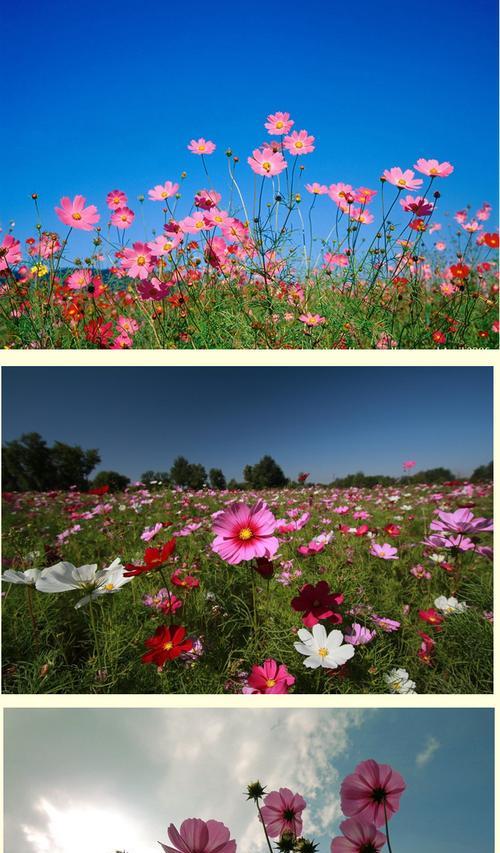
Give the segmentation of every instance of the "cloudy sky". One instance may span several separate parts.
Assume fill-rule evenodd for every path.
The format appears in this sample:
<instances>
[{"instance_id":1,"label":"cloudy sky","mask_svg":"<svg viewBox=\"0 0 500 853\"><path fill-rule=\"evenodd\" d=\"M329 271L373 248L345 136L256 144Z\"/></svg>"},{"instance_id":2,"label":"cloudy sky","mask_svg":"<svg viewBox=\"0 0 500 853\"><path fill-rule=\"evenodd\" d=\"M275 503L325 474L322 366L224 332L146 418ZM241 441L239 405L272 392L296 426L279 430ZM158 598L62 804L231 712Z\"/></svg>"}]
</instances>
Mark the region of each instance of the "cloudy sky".
<instances>
[{"instance_id":1,"label":"cloudy sky","mask_svg":"<svg viewBox=\"0 0 500 853\"><path fill-rule=\"evenodd\" d=\"M241 853L263 853L265 847L253 805L242 795L247 783L257 778L271 790L283 785L303 794L307 801L304 832L320 842L320 853L327 853L341 818L338 793L341 780L360 761L371 757L400 771L408 784L399 811L390 824L394 853L490 853L493 848L492 813L493 713L482 709L357 710L261 709L106 709L12 709L5 712L5 853L161 853L157 840L167 841L166 827L189 817L221 820L229 827Z\"/></svg>"}]
</instances>

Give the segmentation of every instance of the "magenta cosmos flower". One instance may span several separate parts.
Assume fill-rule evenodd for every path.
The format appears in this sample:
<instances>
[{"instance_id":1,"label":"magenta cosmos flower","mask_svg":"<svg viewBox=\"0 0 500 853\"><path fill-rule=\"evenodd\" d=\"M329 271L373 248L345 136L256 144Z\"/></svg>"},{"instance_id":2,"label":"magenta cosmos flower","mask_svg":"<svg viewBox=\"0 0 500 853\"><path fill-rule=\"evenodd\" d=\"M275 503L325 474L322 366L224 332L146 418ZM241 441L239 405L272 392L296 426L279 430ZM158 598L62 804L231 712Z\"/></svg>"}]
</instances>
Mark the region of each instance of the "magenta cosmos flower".
<instances>
[{"instance_id":1,"label":"magenta cosmos flower","mask_svg":"<svg viewBox=\"0 0 500 853\"><path fill-rule=\"evenodd\" d=\"M385 835L379 831L374 824L362 822L354 818L349 818L341 823L340 826L343 836L334 838L331 843L331 853L378 853L385 844L387 839Z\"/></svg>"},{"instance_id":2,"label":"magenta cosmos flower","mask_svg":"<svg viewBox=\"0 0 500 853\"><path fill-rule=\"evenodd\" d=\"M290 832L297 837L301 835L303 824L301 817L302 812L306 807L306 803L302 796L294 793L289 788L280 788L279 791L270 792L264 799L264 804L261 809L261 815L268 834L273 838L279 837L285 832Z\"/></svg>"},{"instance_id":3,"label":"magenta cosmos flower","mask_svg":"<svg viewBox=\"0 0 500 853\"><path fill-rule=\"evenodd\" d=\"M471 511L466 508L462 508L450 513L439 510L436 512L440 519L431 522L430 529L442 532L469 533L476 533L489 532L493 530L493 520L480 517L475 517Z\"/></svg>"},{"instance_id":4,"label":"magenta cosmos flower","mask_svg":"<svg viewBox=\"0 0 500 853\"><path fill-rule=\"evenodd\" d=\"M279 541L274 535L276 520L264 501L260 500L252 507L242 503L236 503L226 509L216 516L213 526L213 532L217 535L212 544L212 549L224 560L230 564L235 565L242 561L260 557L271 559L279 548Z\"/></svg>"},{"instance_id":5,"label":"magenta cosmos flower","mask_svg":"<svg viewBox=\"0 0 500 853\"><path fill-rule=\"evenodd\" d=\"M290 674L285 666L278 664L274 659L266 659L262 665L253 665L251 674L248 679L248 690L243 690L246 692L265 694L284 694L288 693L288 689L295 683L295 677Z\"/></svg>"},{"instance_id":6,"label":"magenta cosmos flower","mask_svg":"<svg viewBox=\"0 0 500 853\"><path fill-rule=\"evenodd\" d=\"M85 207L86 198L80 195L76 195L72 201L69 197L64 197L60 199L61 208L56 207L55 210L60 220L65 224L71 227L82 230L92 230L94 226L100 219L96 206L92 205Z\"/></svg>"},{"instance_id":7,"label":"magenta cosmos flower","mask_svg":"<svg viewBox=\"0 0 500 853\"><path fill-rule=\"evenodd\" d=\"M173 847L159 842L165 853L236 853L236 841L230 838L230 831L222 822L211 820L206 822L197 818L186 819L181 825L179 832L172 823L168 828L168 835Z\"/></svg>"},{"instance_id":8,"label":"magenta cosmos flower","mask_svg":"<svg viewBox=\"0 0 500 853\"><path fill-rule=\"evenodd\" d=\"M148 277L151 267L151 256L149 248L146 243L135 242L132 248L126 248L122 250L122 267L127 271L129 276L133 278L138 278L143 280Z\"/></svg>"},{"instance_id":9,"label":"magenta cosmos flower","mask_svg":"<svg viewBox=\"0 0 500 853\"><path fill-rule=\"evenodd\" d=\"M118 228L125 229L129 227L133 223L135 216L134 212L130 208L126 207L116 208L111 217L111 224Z\"/></svg>"},{"instance_id":10,"label":"magenta cosmos flower","mask_svg":"<svg viewBox=\"0 0 500 853\"><path fill-rule=\"evenodd\" d=\"M387 821L398 811L400 798L406 787L403 777L388 765L378 764L374 759L369 759L358 764L353 774L348 775L341 784L341 807L344 814L349 817L355 817L362 821L374 823L377 828L384 824L387 816Z\"/></svg>"},{"instance_id":11,"label":"magenta cosmos flower","mask_svg":"<svg viewBox=\"0 0 500 853\"><path fill-rule=\"evenodd\" d=\"M119 208L127 205L128 200L126 195L123 191L119 190L113 190L108 193L106 197L106 201L108 208L115 210Z\"/></svg>"},{"instance_id":12,"label":"magenta cosmos flower","mask_svg":"<svg viewBox=\"0 0 500 853\"><path fill-rule=\"evenodd\" d=\"M20 246L20 241L15 238L12 235L8 234L3 238L0 248L3 248L3 253L0 259L0 270L6 269L10 265L14 265L20 262L22 258L22 254Z\"/></svg>"},{"instance_id":13,"label":"magenta cosmos flower","mask_svg":"<svg viewBox=\"0 0 500 853\"><path fill-rule=\"evenodd\" d=\"M287 163L281 153L275 152L270 148L266 146L261 152L258 148L253 151L253 156L247 158L248 163L255 173L263 176L270 177L279 174L287 167Z\"/></svg>"}]
</instances>

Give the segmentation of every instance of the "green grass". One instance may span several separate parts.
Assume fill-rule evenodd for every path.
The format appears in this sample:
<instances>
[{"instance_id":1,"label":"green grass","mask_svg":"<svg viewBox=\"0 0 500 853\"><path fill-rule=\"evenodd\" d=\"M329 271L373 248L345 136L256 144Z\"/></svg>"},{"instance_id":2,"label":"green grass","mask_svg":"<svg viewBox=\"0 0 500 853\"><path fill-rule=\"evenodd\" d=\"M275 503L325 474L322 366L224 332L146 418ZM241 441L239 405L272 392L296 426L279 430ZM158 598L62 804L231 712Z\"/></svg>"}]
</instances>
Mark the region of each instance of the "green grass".
<instances>
[{"instance_id":1,"label":"green grass","mask_svg":"<svg viewBox=\"0 0 500 853\"><path fill-rule=\"evenodd\" d=\"M294 693L386 693L384 674L395 667L405 668L421 693L491 693L493 625L482 615L493 608L491 561L470 551L459 557L459 572L448 573L425 557L422 542L436 505L452 509L470 501L475 515L491 516L491 487L481 485L466 500L457 487L439 487L444 498L436 503L430 498L438 487L416 486L367 490L296 489L267 492L264 496L277 519L289 509L311 510L311 518L304 529L282 536L274 577L266 582L245 563L230 567L211 551L211 514L236 497L235 493L158 491L136 511L137 490L102 498L89 495L28 493L9 497L4 507L3 532L4 569L42 568L63 559L78 565L96 562L101 569L119 555L124 562L140 563L145 545L139 537L145 527L159 521L173 522L150 543L158 546L191 520L202 521L202 526L191 535L178 538L176 553L165 570L168 578L172 570L180 567L199 578L200 587L191 591L171 587L185 604L174 620L185 625L189 633L202 639L205 652L195 663L168 662L161 674L151 665L141 664L144 640L169 618L154 614L142 604L142 596L165 586L158 572L140 576L116 593L94 600L95 636L88 608L74 609L81 592L47 594L32 590L33 623L29 614L29 590L21 585L3 584L3 688L6 693L220 693L228 689L239 690L237 674L270 657L286 665L295 678ZM357 647L353 659L342 674L308 671L293 645L302 618L289 605L301 584L327 579L333 591L344 593L344 630L354 621L347 611L358 607L357 621L372 627L370 611L401 622L399 631L389 634L379 631L370 645ZM378 531L375 540L398 546L399 561L386 561L369 555L370 540L336 531L340 522L352 526L362 523L351 518L355 506L369 511L368 525ZM446 617L440 633L419 618L418 610L431 608L436 597L443 594L468 602L467 612ZM324 530L335 530L335 539L315 556L301 558L296 549ZM420 644L419 629L436 639L433 667L426 666L417 655ZM106 503L110 510L89 520L69 519L69 507L87 510ZM289 561L303 573L286 587L278 581L282 568L279 561ZM419 580L410 574L410 568L421 561L432 573L431 580ZM77 522L83 528L59 546L56 536ZM393 540L382 529L389 522L400 524L402 534ZM332 507L345 504L352 508L347 516L337 516ZM256 494L242 493L239 498L253 504ZM256 585L256 613L253 606L252 584ZM393 505L387 498L400 493L400 500ZM330 509L321 500L333 496ZM490 534L482 534L481 543L489 543Z\"/></svg>"}]
</instances>

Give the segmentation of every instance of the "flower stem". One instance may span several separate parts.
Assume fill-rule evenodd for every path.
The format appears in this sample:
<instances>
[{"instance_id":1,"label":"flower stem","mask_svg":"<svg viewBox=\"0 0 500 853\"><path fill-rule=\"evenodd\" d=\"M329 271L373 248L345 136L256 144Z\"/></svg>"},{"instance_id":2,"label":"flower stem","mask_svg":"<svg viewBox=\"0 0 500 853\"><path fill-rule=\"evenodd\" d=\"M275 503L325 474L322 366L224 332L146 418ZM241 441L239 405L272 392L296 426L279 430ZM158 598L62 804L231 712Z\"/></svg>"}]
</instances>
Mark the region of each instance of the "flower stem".
<instances>
[{"instance_id":1,"label":"flower stem","mask_svg":"<svg viewBox=\"0 0 500 853\"><path fill-rule=\"evenodd\" d=\"M258 800L255 800L257 808L263 829L266 839L267 843L270 853L274 853L272 847L270 840L262 815L261 809Z\"/></svg>"},{"instance_id":2,"label":"flower stem","mask_svg":"<svg viewBox=\"0 0 500 853\"><path fill-rule=\"evenodd\" d=\"M387 841L388 853L392 853L392 848L391 848L389 832L387 813L386 802L384 798L384 808L385 826Z\"/></svg>"}]
</instances>

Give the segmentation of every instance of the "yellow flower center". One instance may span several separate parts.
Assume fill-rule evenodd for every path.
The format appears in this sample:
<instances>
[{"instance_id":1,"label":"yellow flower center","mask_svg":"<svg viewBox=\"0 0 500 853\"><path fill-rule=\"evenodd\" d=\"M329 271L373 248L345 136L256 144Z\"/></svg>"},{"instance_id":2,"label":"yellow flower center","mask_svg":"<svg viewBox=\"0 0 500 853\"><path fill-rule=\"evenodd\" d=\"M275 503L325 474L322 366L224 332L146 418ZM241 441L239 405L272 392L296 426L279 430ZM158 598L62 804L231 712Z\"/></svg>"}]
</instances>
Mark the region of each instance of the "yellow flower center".
<instances>
[{"instance_id":1,"label":"yellow flower center","mask_svg":"<svg viewBox=\"0 0 500 853\"><path fill-rule=\"evenodd\" d=\"M73 219L78 221L82 219L82 217L80 213L79 212L75 212L71 215Z\"/></svg>"},{"instance_id":2,"label":"yellow flower center","mask_svg":"<svg viewBox=\"0 0 500 853\"><path fill-rule=\"evenodd\" d=\"M117 205L121 204L120 203L120 198L116 197L114 199L114 203Z\"/></svg>"},{"instance_id":3,"label":"yellow flower center","mask_svg":"<svg viewBox=\"0 0 500 853\"><path fill-rule=\"evenodd\" d=\"M276 685L276 681L273 679L268 679L266 682L266 687L270 688L275 686Z\"/></svg>"},{"instance_id":4,"label":"yellow flower center","mask_svg":"<svg viewBox=\"0 0 500 853\"><path fill-rule=\"evenodd\" d=\"M196 222L196 226L194 226L198 229L203 229L205 224L203 220L200 220Z\"/></svg>"},{"instance_id":5,"label":"yellow flower center","mask_svg":"<svg viewBox=\"0 0 500 853\"><path fill-rule=\"evenodd\" d=\"M173 644L170 640L163 645L163 649L166 651L168 651L172 649L173 648Z\"/></svg>"},{"instance_id":6,"label":"yellow flower center","mask_svg":"<svg viewBox=\"0 0 500 853\"><path fill-rule=\"evenodd\" d=\"M253 537L253 534L251 529L247 527L248 528L243 528L239 533L239 539L243 541L247 541Z\"/></svg>"},{"instance_id":7,"label":"yellow flower center","mask_svg":"<svg viewBox=\"0 0 500 853\"><path fill-rule=\"evenodd\" d=\"M271 167L271 166L270 162L266 161L262 163L262 167L266 172L270 171Z\"/></svg>"},{"instance_id":8,"label":"yellow flower center","mask_svg":"<svg viewBox=\"0 0 500 853\"><path fill-rule=\"evenodd\" d=\"M318 655L323 658L327 656L328 656L328 648L324 647L320 647L318 651Z\"/></svg>"},{"instance_id":9,"label":"yellow flower center","mask_svg":"<svg viewBox=\"0 0 500 853\"><path fill-rule=\"evenodd\" d=\"M126 214L122 214L120 218L122 219L120 220L124 222L127 221L127 216Z\"/></svg>"},{"instance_id":10,"label":"yellow flower center","mask_svg":"<svg viewBox=\"0 0 500 853\"><path fill-rule=\"evenodd\" d=\"M403 187L407 185L405 184L407 183L405 179L402 178L398 180L398 185Z\"/></svg>"},{"instance_id":11,"label":"yellow flower center","mask_svg":"<svg viewBox=\"0 0 500 853\"><path fill-rule=\"evenodd\" d=\"M204 152L206 147L204 146L206 145L199 145L199 150L200 152Z\"/></svg>"},{"instance_id":12,"label":"yellow flower center","mask_svg":"<svg viewBox=\"0 0 500 853\"><path fill-rule=\"evenodd\" d=\"M438 169L436 168L431 168L430 171L430 175L434 175L434 176L438 174Z\"/></svg>"},{"instance_id":13,"label":"yellow flower center","mask_svg":"<svg viewBox=\"0 0 500 853\"><path fill-rule=\"evenodd\" d=\"M113 583L109 583L105 585L105 589L109 591L113 590L114 589L114 585Z\"/></svg>"},{"instance_id":14,"label":"yellow flower center","mask_svg":"<svg viewBox=\"0 0 500 853\"><path fill-rule=\"evenodd\" d=\"M301 140L297 140L295 143L295 147L299 149L301 149L304 145L304 144Z\"/></svg>"},{"instance_id":15,"label":"yellow flower center","mask_svg":"<svg viewBox=\"0 0 500 853\"><path fill-rule=\"evenodd\" d=\"M140 266L144 265L146 260L144 256L142 255L141 255L137 257L136 263Z\"/></svg>"},{"instance_id":16,"label":"yellow flower center","mask_svg":"<svg viewBox=\"0 0 500 853\"><path fill-rule=\"evenodd\" d=\"M276 127L277 129L281 129L284 125L283 121L279 120L280 121L276 122Z\"/></svg>"},{"instance_id":17,"label":"yellow flower center","mask_svg":"<svg viewBox=\"0 0 500 853\"><path fill-rule=\"evenodd\" d=\"M161 194L161 197L165 199L166 198L168 197L168 193L165 191L164 190Z\"/></svg>"}]
</instances>

